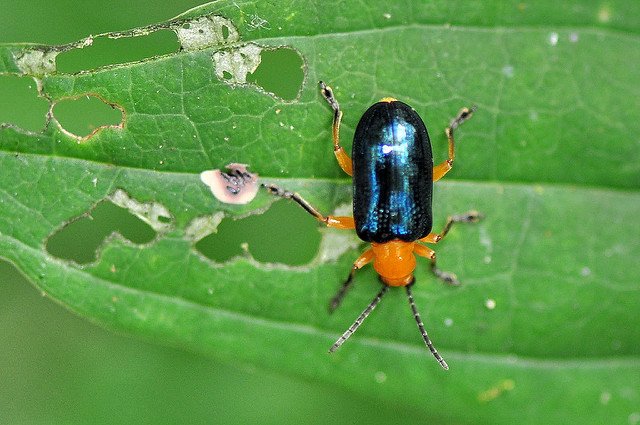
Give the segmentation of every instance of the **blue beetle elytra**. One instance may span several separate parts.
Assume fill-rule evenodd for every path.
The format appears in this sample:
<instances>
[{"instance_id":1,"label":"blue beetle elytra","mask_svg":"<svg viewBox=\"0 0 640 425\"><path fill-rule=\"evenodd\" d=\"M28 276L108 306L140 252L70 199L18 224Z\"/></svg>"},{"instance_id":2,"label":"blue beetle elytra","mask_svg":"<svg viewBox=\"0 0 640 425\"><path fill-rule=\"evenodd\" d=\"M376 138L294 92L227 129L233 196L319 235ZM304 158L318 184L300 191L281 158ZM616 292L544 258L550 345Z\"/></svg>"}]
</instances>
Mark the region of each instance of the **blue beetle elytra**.
<instances>
[{"instance_id":1,"label":"blue beetle elytra","mask_svg":"<svg viewBox=\"0 0 640 425\"><path fill-rule=\"evenodd\" d=\"M371 262L383 283L382 288L364 311L328 351L334 352L354 333L379 302L390 286L405 287L411 309L425 344L444 369L448 369L448 365L437 351L428 336L415 304L411 289L415 280L413 273L416 267L416 255L430 259L433 274L448 284L459 285L456 275L437 269L435 252L422 243L437 243L447 234L454 222L476 222L481 216L475 211L449 217L441 233L432 233L432 203L433 183L443 177L452 167L455 155L453 134L455 129L472 115L475 109L463 108L446 129L448 144L448 159L434 167L431 145L426 126L416 111L406 104L392 98L384 98L370 107L362 116L355 131L351 159L340 145L339 134L342 112L331 88L320 81L321 94L333 109L333 139L335 156L342 170L353 178L353 217L324 216L296 193L284 190L274 185L262 185L272 194L293 200L318 220L330 227L355 230L362 240L372 245L357 258L348 277L330 304L331 312L336 309L352 283L356 271Z\"/></svg>"}]
</instances>

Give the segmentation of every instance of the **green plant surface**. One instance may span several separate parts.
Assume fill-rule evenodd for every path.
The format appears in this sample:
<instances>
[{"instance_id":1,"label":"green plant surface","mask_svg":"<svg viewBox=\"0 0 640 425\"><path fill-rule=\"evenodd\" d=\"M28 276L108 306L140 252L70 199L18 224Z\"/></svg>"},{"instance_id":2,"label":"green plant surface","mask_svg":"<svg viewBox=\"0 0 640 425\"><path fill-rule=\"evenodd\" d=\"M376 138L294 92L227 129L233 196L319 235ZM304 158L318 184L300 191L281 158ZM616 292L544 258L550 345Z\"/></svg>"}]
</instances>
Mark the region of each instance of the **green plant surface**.
<instances>
[{"instance_id":1,"label":"green plant surface","mask_svg":"<svg viewBox=\"0 0 640 425\"><path fill-rule=\"evenodd\" d=\"M64 310L36 291L13 269L5 262L0 262L0 317L4 323L0 330L1 352L0 423L7 424L180 424L187 422L194 424L234 424L253 423L270 424L295 423L324 424L330 422L384 424L392 422L409 423L416 419L416 411L408 409L398 412L393 405L387 405L336 387L288 377L252 367L215 361L208 357L128 338L100 328Z\"/></svg>"},{"instance_id":2,"label":"green plant surface","mask_svg":"<svg viewBox=\"0 0 640 425\"><path fill-rule=\"evenodd\" d=\"M96 323L155 342L347 389L420 412L424 417L442 423L624 423L638 420L640 365L638 230L640 171L639 126L640 74L639 6L632 2L594 2L484 3L471 7L460 3L335 5L328 9L309 1L250 4L220 1L191 10L173 23L147 27L146 32L198 22L198 17L218 15L230 20L240 40L204 43L164 56L72 74L57 73L46 63L19 61L29 52L52 54L52 48L20 44L0 46L0 74L35 77L49 103L91 94L124 110L124 125L104 128L83 141L64 132L54 116L42 132L30 132L9 124L0 128L0 255L18 267L46 295ZM350 181L342 174L331 153L330 110L318 94L317 80L330 82L345 112L342 135L347 151L359 116L375 100L388 95L408 102L424 117L432 136L437 161L446 157L446 141L441 130L461 106L478 105L478 113L457 132L456 167L435 189L436 229L443 225L446 215L476 208L486 216L480 224L456 227L437 249L440 267L457 272L463 287L445 288L432 278L424 261L417 267L415 297L431 336L452 369L445 373L424 349L402 290L392 290L361 329L333 356L325 352L377 292L379 285L371 268L361 271L342 308L329 316L326 305L361 250L349 233L323 229L316 257L303 267L258 261L249 254L216 264L195 249L194 219L243 216L263 211L274 200L262 193L248 206L220 205L199 180L199 172L234 162L246 163L264 179L298 192L327 214L350 201ZM106 240L93 263L81 265L52 256L45 248L50 236L120 190L128 195L130 209L150 207L164 218L137 213L157 230L153 242L137 245L117 236ZM298 98L287 102L253 84L231 84L216 77L215 55L237 52L251 42L265 49L285 46L298 52L305 65ZM284 220L274 242L286 250L288 223Z\"/></svg>"}]
</instances>

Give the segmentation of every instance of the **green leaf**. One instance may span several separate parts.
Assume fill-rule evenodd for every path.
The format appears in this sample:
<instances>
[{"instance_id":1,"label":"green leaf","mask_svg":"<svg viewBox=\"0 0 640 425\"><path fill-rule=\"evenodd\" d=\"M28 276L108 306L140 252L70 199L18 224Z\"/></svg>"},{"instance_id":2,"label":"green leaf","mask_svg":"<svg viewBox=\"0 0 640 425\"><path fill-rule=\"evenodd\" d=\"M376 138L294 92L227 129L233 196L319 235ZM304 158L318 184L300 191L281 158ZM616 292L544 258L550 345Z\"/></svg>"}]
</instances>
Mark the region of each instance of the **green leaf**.
<instances>
[{"instance_id":1,"label":"green leaf","mask_svg":"<svg viewBox=\"0 0 640 425\"><path fill-rule=\"evenodd\" d=\"M307 1L241 5L224 1L198 7L173 21L111 36L125 37L165 30L182 31L181 52L72 74L54 72L54 59L87 43L55 47L0 45L0 74L34 77L49 104L89 94L124 110L124 124L101 128L84 140L63 129L53 115L42 132L31 132L9 124L0 126L0 255L15 264L44 293L76 312L107 327L212 356L340 386L421 412L430 419L460 423L623 423L637 420L640 332L637 322L640 300L637 217L640 212L640 135L639 5L628 2L454 4L450 2L321 6ZM445 288L432 278L424 261L418 266L415 298L432 339L452 368L444 373L425 350L402 291L393 289L357 333L333 356L325 351L371 300L379 286L371 268L358 273L356 285L337 312L329 316L325 306L364 247L356 247L349 233L319 228L322 237L314 259L301 266L273 264L246 255L218 264L205 257L194 246L203 233L214 230L220 215L237 218L262 211L274 200L262 193L248 206L220 205L199 180L199 172L234 162L245 162L265 180L299 192L326 214L349 202L350 182L340 171L331 153L330 112L315 86L319 78L331 83L345 112L341 137L348 150L358 117L375 100L388 95L408 102L424 117L432 136L437 161L447 156L443 129L460 107L478 104L478 113L457 132L456 167L436 188L434 211L437 229L448 214L476 209L487 217L478 225L460 225L436 248L441 268L457 272L463 287ZM118 236L105 239L95 262L82 265L51 255L46 247L50 237L106 199L127 209L157 232L154 241L139 243ZM270 93L266 82L244 83L246 69L228 61L236 53L255 60L255 49L265 51L292 48L304 61L304 76L298 95L288 101ZM271 250L289 249L288 219L280 220ZM295 85L295 73L281 75Z\"/></svg>"}]
</instances>

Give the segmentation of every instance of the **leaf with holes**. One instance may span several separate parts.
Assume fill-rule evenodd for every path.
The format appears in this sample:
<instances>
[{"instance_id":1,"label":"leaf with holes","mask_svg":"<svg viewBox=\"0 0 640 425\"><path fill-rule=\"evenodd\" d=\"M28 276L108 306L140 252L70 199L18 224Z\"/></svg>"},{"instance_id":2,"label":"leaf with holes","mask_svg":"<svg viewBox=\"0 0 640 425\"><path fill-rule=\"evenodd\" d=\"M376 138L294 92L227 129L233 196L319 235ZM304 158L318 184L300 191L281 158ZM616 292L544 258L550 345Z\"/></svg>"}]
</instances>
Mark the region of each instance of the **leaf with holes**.
<instances>
[{"instance_id":1,"label":"leaf with holes","mask_svg":"<svg viewBox=\"0 0 640 425\"><path fill-rule=\"evenodd\" d=\"M603 4L593 1L574 5L548 1L535 5L513 2L498 7L445 2L387 5L373 2L351 9L346 2L322 11L320 4L300 1L239 5L228 0L198 7L169 22L123 32L98 35L65 46L0 45L0 78L24 85L32 78L47 107L39 106L45 126L10 119L0 127L0 255L18 266L40 290L79 314L108 327L191 350L348 388L389 402L410 406L426 418L464 423L620 423L635 420L640 399L640 328L636 325L640 302L637 218L640 212L640 135L639 7L620 0ZM299 212L307 227L297 231L290 219L270 216L273 224L249 232L245 252L232 258L216 255L223 243L216 233L233 217L239 229L274 201L263 192L249 205L220 205L199 179L200 172L235 162L248 164L262 179L301 193L320 210L328 213L350 202L350 183L334 162L330 138L331 113L315 87L319 78L330 82L345 112L342 134L347 151L359 116L375 100L388 95L410 103L424 118L432 134L436 162L447 157L443 128L462 105L478 104L478 114L458 132L456 168L435 188L436 229L448 214L476 209L487 217L478 225L459 225L437 248L441 267L456 272L464 286L450 289L434 281L424 261L418 265L415 298L433 340L452 368L445 374L424 348L402 291L392 290L349 343L332 356L325 352L377 292L379 285L371 268L359 271L354 288L336 313L328 315L326 305L362 249L351 233L316 228L312 219ZM82 62L78 68L56 68L106 41L152 36L159 32L175 34L176 49L106 63ZM85 98L114 108L115 117L87 122L87 131L67 128L58 106ZM69 229L87 233L91 248L82 258L55 249ZM139 233L135 235L100 217L104 207L134 221ZM298 250L296 242L311 244L311 256L291 265L278 253ZM256 247L265 241L267 253L259 254Z\"/></svg>"}]
</instances>

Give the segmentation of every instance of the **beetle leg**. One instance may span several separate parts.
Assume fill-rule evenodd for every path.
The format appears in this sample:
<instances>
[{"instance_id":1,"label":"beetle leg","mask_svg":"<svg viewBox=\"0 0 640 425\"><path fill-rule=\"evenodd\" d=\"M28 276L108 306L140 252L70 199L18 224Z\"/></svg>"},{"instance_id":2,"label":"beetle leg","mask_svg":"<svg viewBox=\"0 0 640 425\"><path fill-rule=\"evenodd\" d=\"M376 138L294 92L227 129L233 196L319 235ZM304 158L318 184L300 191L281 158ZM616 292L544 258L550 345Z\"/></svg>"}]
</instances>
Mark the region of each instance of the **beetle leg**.
<instances>
[{"instance_id":1,"label":"beetle leg","mask_svg":"<svg viewBox=\"0 0 640 425\"><path fill-rule=\"evenodd\" d=\"M416 243L413 251L416 255L427 258L431 261L431 271L436 277L440 279L444 282L450 285L455 286L459 286L460 284L455 274L443 271L436 267L436 255L435 251L423 245Z\"/></svg>"},{"instance_id":2,"label":"beetle leg","mask_svg":"<svg viewBox=\"0 0 640 425\"><path fill-rule=\"evenodd\" d=\"M324 223L329 227L341 229L354 229L355 225L353 217L343 216L324 216L298 194L281 188L272 184L261 184L270 194L295 201L299 205L319 221Z\"/></svg>"},{"instance_id":3,"label":"beetle leg","mask_svg":"<svg viewBox=\"0 0 640 425\"><path fill-rule=\"evenodd\" d=\"M443 239L447 234L451 228L454 223L464 222L467 223L474 223L479 221L483 216L477 211L473 210L463 214L458 214L448 217L445 225L443 229L440 233L429 233L426 237L419 239L420 242L431 243L436 243Z\"/></svg>"},{"instance_id":4,"label":"beetle leg","mask_svg":"<svg viewBox=\"0 0 640 425\"><path fill-rule=\"evenodd\" d=\"M345 173L351 176L352 174L352 161L340 144L339 139L339 132L341 120L343 114L336 99L335 98L332 89L323 82L321 80L319 83L322 96L323 96L332 108L334 112L332 131L334 147L334 153L339 164Z\"/></svg>"},{"instance_id":5,"label":"beetle leg","mask_svg":"<svg viewBox=\"0 0 640 425\"><path fill-rule=\"evenodd\" d=\"M465 121L471 117L476 108L476 105L471 108L463 108L451 122L445 131L448 141L448 159L433 168L433 182L437 181L440 179L452 168L455 157L454 130L460 126Z\"/></svg>"},{"instance_id":6,"label":"beetle leg","mask_svg":"<svg viewBox=\"0 0 640 425\"><path fill-rule=\"evenodd\" d=\"M349 275L346 281L342 285L336 295L331 299L329 307L329 311L331 312L335 311L340 304L346 293L351 286L356 271L360 269L372 261L374 257L373 249L369 248L355 260Z\"/></svg>"}]
</instances>

